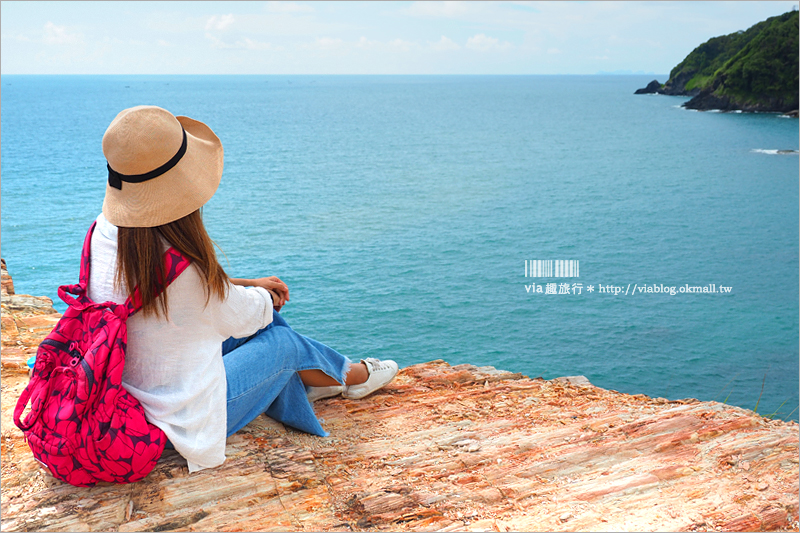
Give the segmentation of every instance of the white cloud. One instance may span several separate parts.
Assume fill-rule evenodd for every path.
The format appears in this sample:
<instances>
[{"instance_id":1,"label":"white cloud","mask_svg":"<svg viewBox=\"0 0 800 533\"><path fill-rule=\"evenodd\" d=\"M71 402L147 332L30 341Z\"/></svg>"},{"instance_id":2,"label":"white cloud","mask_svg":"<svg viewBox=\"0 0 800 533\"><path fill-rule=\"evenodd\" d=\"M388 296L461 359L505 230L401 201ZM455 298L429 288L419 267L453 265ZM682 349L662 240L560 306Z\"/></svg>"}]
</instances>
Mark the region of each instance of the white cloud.
<instances>
[{"instance_id":1,"label":"white cloud","mask_svg":"<svg viewBox=\"0 0 800 533\"><path fill-rule=\"evenodd\" d=\"M44 42L48 44L56 44L60 45L67 44L78 44L83 43L83 35L78 33L68 33L66 26L58 26L49 21L44 25Z\"/></svg>"},{"instance_id":2,"label":"white cloud","mask_svg":"<svg viewBox=\"0 0 800 533\"><path fill-rule=\"evenodd\" d=\"M711 37L745 29L762 19L792 9L792 2L532 2L412 2L373 4L354 2L314 3L303 0L279 2L240 2L234 6L203 4L209 10L198 10L193 2L71 2L68 18L62 18L58 9L43 9L39 2L2 2L2 73L60 74L167 73L469 73L592 74L598 71L641 70L665 74L697 46ZM108 36L107 51L101 56L104 36ZM274 52L281 45L285 53Z\"/></svg>"},{"instance_id":3,"label":"white cloud","mask_svg":"<svg viewBox=\"0 0 800 533\"><path fill-rule=\"evenodd\" d=\"M429 46L432 50L439 51L449 51L458 50L462 47L456 43L443 35L439 41L433 42L428 42Z\"/></svg>"},{"instance_id":4,"label":"white cloud","mask_svg":"<svg viewBox=\"0 0 800 533\"><path fill-rule=\"evenodd\" d=\"M2 36L3 39L9 39L20 42L33 42L33 39L25 35L21 34L12 34L4 33Z\"/></svg>"},{"instance_id":5,"label":"white cloud","mask_svg":"<svg viewBox=\"0 0 800 533\"><path fill-rule=\"evenodd\" d=\"M217 49L236 49L257 50L284 51L284 47L280 46L276 46L268 42L255 41L246 37L240 39L232 43L228 43L223 41L210 33L206 33L205 37L211 41L211 47Z\"/></svg>"},{"instance_id":6,"label":"white cloud","mask_svg":"<svg viewBox=\"0 0 800 533\"><path fill-rule=\"evenodd\" d=\"M427 17L438 17L451 18L460 16L466 14L469 10L466 2L456 1L444 1L440 2L422 1L416 1L410 6L408 11L411 15Z\"/></svg>"},{"instance_id":7,"label":"white cloud","mask_svg":"<svg viewBox=\"0 0 800 533\"><path fill-rule=\"evenodd\" d=\"M324 37L322 38L317 38L315 42L315 46L320 49L333 49L341 47L344 43L343 39L337 38L332 38Z\"/></svg>"},{"instance_id":8,"label":"white cloud","mask_svg":"<svg viewBox=\"0 0 800 533\"><path fill-rule=\"evenodd\" d=\"M230 48L231 46L225 43L215 36L209 33L205 33L205 37L211 41L211 47L219 49L226 48Z\"/></svg>"},{"instance_id":9,"label":"white cloud","mask_svg":"<svg viewBox=\"0 0 800 533\"><path fill-rule=\"evenodd\" d=\"M267 4L266 8L268 12L277 13L307 13L314 12L314 8L306 4L299 4L292 2L270 1Z\"/></svg>"},{"instance_id":10,"label":"white cloud","mask_svg":"<svg viewBox=\"0 0 800 533\"><path fill-rule=\"evenodd\" d=\"M399 38L389 42L388 44L390 48L396 50L406 52L418 47L418 43L403 40Z\"/></svg>"},{"instance_id":11,"label":"white cloud","mask_svg":"<svg viewBox=\"0 0 800 533\"><path fill-rule=\"evenodd\" d=\"M306 50L312 50L331 51L343 49L347 44L340 38L321 37L317 37L314 42L300 44L297 49Z\"/></svg>"},{"instance_id":12,"label":"white cloud","mask_svg":"<svg viewBox=\"0 0 800 533\"><path fill-rule=\"evenodd\" d=\"M236 43L237 45L241 42L243 48L253 50L262 50L281 51L285 49L281 46L276 46L271 43L267 42L254 41L248 38L244 38Z\"/></svg>"},{"instance_id":13,"label":"white cloud","mask_svg":"<svg viewBox=\"0 0 800 533\"><path fill-rule=\"evenodd\" d=\"M536 2L531 1L527 0L513 0L508 3L521 7L526 8L526 10L530 12L538 13L541 12L537 9L535 7Z\"/></svg>"},{"instance_id":14,"label":"white cloud","mask_svg":"<svg viewBox=\"0 0 800 533\"><path fill-rule=\"evenodd\" d=\"M280 51L285 49L281 46L276 46L270 42L254 40L248 37L240 37L234 41L230 34L227 39L218 37L219 32L224 32L230 29L235 22L240 34L242 29L240 22L232 13L225 15L214 15L208 18L205 27L206 29L205 36L211 43L211 47L216 49L247 50L259 50Z\"/></svg>"},{"instance_id":15,"label":"white cloud","mask_svg":"<svg viewBox=\"0 0 800 533\"><path fill-rule=\"evenodd\" d=\"M509 41L500 42L499 39L493 38L481 33L467 39L466 47L471 49L480 51L499 50L506 50L514 47Z\"/></svg>"},{"instance_id":16,"label":"white cloud","mask_svg":"<svg viewBox=\"0 0 800 533\"><path fill-rule=\"evenodd\" d=\"M381 44L377 41L373 41L369 40L363 35L356 44L357 48L370 49L375 48Z\"/></svg>"},{"instance_id":17,"label":"white cloud","mask_svg":"<svg viewBox=\"0 0 800 533\"><path fill-rule=\"evenodd\" d=\"M233 23L235 19L233 14L228 14L226 15L214 15L208 19L205 29L208 30L215 30L222 31L226 29Z\"/></svg>"}]
</instances>

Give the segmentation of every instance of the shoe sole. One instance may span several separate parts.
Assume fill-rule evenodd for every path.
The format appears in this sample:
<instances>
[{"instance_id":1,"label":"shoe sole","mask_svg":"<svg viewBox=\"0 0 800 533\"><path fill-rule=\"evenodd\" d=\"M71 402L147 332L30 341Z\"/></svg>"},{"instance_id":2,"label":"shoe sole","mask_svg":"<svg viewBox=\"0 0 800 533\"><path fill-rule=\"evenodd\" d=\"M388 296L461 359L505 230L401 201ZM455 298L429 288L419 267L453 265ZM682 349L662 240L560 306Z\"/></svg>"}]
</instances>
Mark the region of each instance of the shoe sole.
<instances>
[{"instance_id":1,"label":"shoe sole","mask_svg":"<svg viewBox=\"0 0 800 533\"><path fill-rule=\"evenodd\" d=\"M355 395L349 395L347 389L343 390L342 395L344 398L351 399L361 399L374 393L381 389L390 383L396 376L399 370L396 370L388 380L384 383L363 394Z\"/></svg>"}]
</instances>

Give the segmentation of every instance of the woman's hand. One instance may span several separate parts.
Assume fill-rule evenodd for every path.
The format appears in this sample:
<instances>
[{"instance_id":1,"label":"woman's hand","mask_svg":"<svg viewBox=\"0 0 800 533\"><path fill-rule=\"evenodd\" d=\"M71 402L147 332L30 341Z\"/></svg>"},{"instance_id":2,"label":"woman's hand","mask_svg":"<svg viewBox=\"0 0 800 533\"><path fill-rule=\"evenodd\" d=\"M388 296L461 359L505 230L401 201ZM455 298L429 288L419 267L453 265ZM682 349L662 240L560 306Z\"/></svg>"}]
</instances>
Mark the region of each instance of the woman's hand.
<instances>
[{"instance_id":1,"label":"woman's hand","mask_svg":"<svg viewBox=\"0 0 800 533\"><path fill-rule=\"evenodd\" d=\"M254 286L258 286L264 288L277 294L279 298L279 302L276 302L276 305L283 305L290 299L288 286L276 276L268 276L270 277L260 278L254 280Z\"/></svg>"},{"instance_id":2,"label":"woman's hand","mask_svg":"<svg viewBox=\"0 0 800 533\"><path fill-rule=\"evenodd\" d=\"M273 298L273 303L276 310L279 310L290 299L288 286L276 276L271 276L255 279L248 279L230 278L230 281L236 285L261 287L269 291Z\"/></svg>"}]
</instances>

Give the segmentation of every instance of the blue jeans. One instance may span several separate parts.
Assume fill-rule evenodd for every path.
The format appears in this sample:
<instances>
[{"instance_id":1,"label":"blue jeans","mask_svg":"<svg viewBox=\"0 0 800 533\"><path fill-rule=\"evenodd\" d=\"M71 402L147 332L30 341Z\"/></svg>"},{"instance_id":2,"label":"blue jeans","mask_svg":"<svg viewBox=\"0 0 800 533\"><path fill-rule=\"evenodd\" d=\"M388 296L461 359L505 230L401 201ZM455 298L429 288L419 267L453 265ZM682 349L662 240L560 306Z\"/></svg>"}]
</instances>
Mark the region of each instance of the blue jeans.
<instances>
[{"instance_id":1,"label":"blue jeans","mask_svg":"<svg viewBox=\"0 0 800 533\"><path fill-rule=\"evenodd\" d=\"M350 365L349 359L323 344L295 332L277 312L273 311L273 322L250 337L240 339L230 338L223 343L222 349L227 381L227 437L233 434L263 413L284 424L305 432L321 436L329 435L321 426L307 397L307 390L297 371L317 369L343 384Z\"/></svg>"}]
</instances>

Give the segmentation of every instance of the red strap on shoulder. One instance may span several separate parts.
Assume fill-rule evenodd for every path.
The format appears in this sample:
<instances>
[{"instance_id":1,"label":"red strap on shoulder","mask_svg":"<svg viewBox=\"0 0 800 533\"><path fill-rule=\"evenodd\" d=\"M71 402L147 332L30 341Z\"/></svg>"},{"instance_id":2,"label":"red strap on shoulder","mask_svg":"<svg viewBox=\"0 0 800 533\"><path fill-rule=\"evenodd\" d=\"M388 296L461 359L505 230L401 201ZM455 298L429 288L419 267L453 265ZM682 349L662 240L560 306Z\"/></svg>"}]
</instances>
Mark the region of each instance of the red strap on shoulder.
<instances>
[{"instance_id":1,"label":"red strap on shoulder","mask_svg":"<svg viewBox=\"0 0 800 533\"><path fill-rule=\"evenodd\" d=\"M88 299L87 292L90 278L91 260L91 243L93 232L96 226L96 221L94 221L87 232L82 249L79 283L75 285L63 286L59 288L59 296L69 305L75 305L79 302L85 304L93 303ZM164 254L166 279L163 285L164 290L192 263L175 248L171 247ZM141 298L138 286L134 292L125 302L129 315L138 311L141 307ZM77 301L66 294L68 293L78 296Z\"/></svg>"},{"instance_id":2,"label":"red strap on shoulder","mask_svg":"<svg viewBox=\"0 0 800 533\"><path fill-rule=\"evenodd\" d=\"M96 226L96 221L94 221L87 232L84 242L82 250L80 270L79 283L81 285L85 292L88 287L90 276L91 261L90 257L91 241L94 230Z\"/></svg>"},{"instance_id":3,"label":"red strap on shoulder","mask_svg":"<svg viewBox=\"0 0 800 533\"><path fill-rule=\"evenodd\" d=\"M81 258L79 280L79 284L59 286L58 293L64 302L71 306L80 304L89 305L92 303L87 296L87 292L90 276L90 265L91 267L90 252L92 235L96 225L96 221L94 221L87 232L83 245ZM67 295L69 294L77 296L77 299Z\"/></svg>"},{"instance_id":4,"label":"red strap on shoulder","mask_svg":"<svg viewBox=\"0 0 800 533\"><path fill-rule=\"evenodd\" d=\"M176 248L172 247L166 251L164 256L166 279L162 285L164 291L192 262L180 253ZM142 304L140 290L137 286L134 292L126 301L124 305L128 308L129 316L141 309Z\"/></svg>"}]
</instances>

